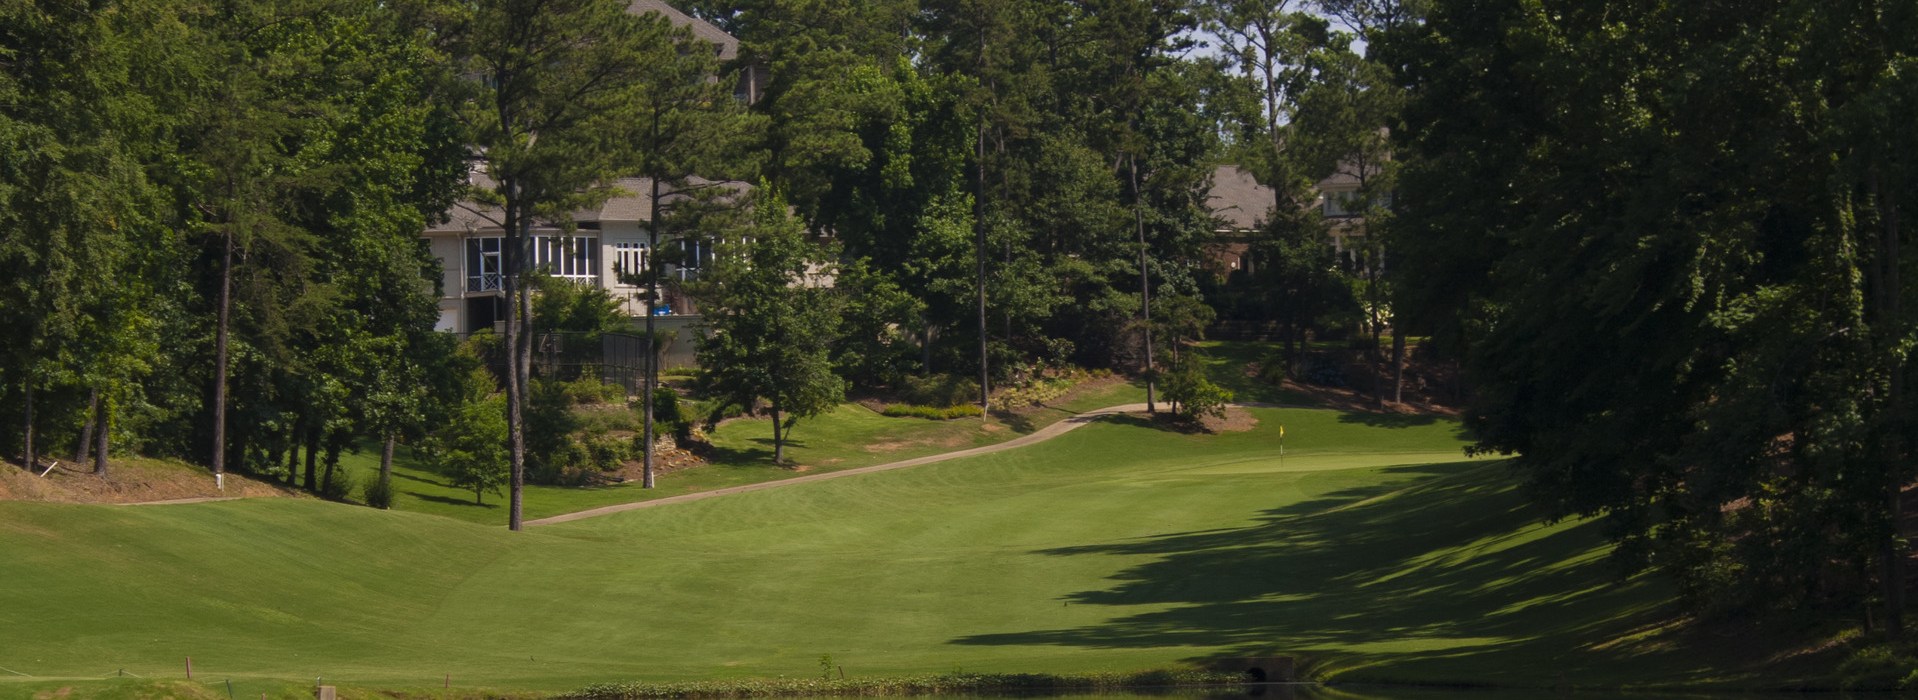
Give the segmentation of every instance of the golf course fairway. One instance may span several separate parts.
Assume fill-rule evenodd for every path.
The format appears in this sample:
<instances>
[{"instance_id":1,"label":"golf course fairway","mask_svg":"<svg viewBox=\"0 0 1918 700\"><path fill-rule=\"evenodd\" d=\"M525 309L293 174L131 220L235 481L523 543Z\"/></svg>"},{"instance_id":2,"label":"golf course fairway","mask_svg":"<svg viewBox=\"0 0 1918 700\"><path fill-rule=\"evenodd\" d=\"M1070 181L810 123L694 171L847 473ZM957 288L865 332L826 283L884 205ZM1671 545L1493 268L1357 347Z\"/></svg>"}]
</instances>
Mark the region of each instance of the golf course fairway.
<instances>
[{"instance_id":1,"label":"golf course fairway","mask_svg":"<svg viewBox=\"0 0 1918 700\"><path fill-rule=\"evenodd\" d=\"M1308 669L1337 678L1531 684L1693 680L1709 659L1641 651L1625 641L1660 615L1669 592L1652 580L1617 578L1593 524L1540 524L1500 462L1466 460L1452 420L1301 409L1253 409L1256 428L1207 436L1172 432L1137 417L1110 418L1043 443L978 457L592 518L516 532L451 519L298 499L258 499L142 508L0 502L0 697L17 687L135 674L146 679L183 678L188 656L199 682L231 680L240 698L314 678L350 687L563 690L601 681L819 676L822 655L850 676L965 671L1062 673L1171 667L1212 657L1275 653L1298 655Z\"/></svg>"}]
</instances>

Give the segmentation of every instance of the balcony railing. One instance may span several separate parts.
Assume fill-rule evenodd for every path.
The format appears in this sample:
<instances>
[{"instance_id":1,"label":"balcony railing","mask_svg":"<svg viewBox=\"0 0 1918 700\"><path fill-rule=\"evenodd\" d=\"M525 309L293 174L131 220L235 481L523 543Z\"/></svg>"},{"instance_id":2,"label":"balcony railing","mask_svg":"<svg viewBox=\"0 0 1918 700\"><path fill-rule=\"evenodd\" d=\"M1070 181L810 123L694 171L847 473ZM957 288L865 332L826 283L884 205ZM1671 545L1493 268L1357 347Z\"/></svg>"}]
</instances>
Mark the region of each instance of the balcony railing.
<instances>
[{"instance_id":1,"label":"balcony railing","mask_svg":"<svg viewBox=\"0 0 1918 700\"><path fill-rule=\"evenodd\" d=\"M502 275L495 273L468 276L466 288L468 292L476 292L497 291L502 289L503 285Z\"/></svg>"}]
</instances>

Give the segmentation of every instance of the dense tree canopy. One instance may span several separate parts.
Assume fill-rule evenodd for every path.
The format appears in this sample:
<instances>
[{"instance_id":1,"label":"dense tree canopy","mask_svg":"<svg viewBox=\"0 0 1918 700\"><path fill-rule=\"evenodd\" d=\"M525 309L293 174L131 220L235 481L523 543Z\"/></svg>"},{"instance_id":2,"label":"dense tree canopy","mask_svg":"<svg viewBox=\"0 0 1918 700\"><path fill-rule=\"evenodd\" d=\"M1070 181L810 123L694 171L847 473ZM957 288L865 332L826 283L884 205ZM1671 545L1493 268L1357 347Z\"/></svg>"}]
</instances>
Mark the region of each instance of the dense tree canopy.
<instances>
[{"instance_id":1,"label":"dense tree canopy","mask_svg":"<svg viewBox=\"0 0 1918 700\"><path fill-rule=\"evenodd\" d=\"M651 269L618 271L657 303L666 234L720 251L688 285L713 328L700 350L705 390L736 408L770 410L780 447L796 419L831 409L849 392L1026 381L1061 363L1144 371L1164 355L1168 391L1186 413L1216 413L1224 397L1186 347L1218 316L1274 323L1281 380L1312 340L1347 335L1376 372L1375 399L1391 400L1382 337L1430 336L1423 349L1462 361L1476 450L1508 455L1551 517L1603 517L1625 563L1666 569L1704 611L1824 605L1902 629L1914 406L1906 382L1916 331L1904 221L1918 203L1918 6L1899 1L1609 2L1590 0L696 0L685 8L738 34L741 50L729 66L688 30L617 0L224 0L0 0L0 327L0 451L35 466L71 455L103 472L113 451L186 458L346 498L342 452L414 442L478 497L507 483L514 526L525 472L531 343L522 320L599 335L626 323L610 295L553 283L537 293L525 241L535 225L570 235L573 211L608 198L621 177L648 183ZM508 325L498 358L480 358L434 330L440 267L419 240L424 226L462 198L507 234ZM1223 240L1206 202L1215 166L1237 164L1272 192L1253 225ZM1243 245L1250 267L1223 281L1206 261L1217 244ZM1329 221L1317 184L1332 174L1354 190L1331 203L1354 216ZM387 468L366 500L391 497Z\"/></svg>"},{"instance_id":2,"label":"dense tree canopy","mask_svg":"<svg viewBox=\"0 0 1918 700\"><path fill-rule=\"evenodd\" d=\"M1901 271L1914 261L1902 246L1901 214L1912 207L1910 104L1918 14L1908 2L1774 0L1760 3L1436 2L1428 26L1398 44L1414 96L1402 141L1410 152L1402 189L1400 306L1444 323L1439 335L1465 349L1476 395L1466 416L1482 450L1513 454L1527 479L1558 516L1604 515L1628 560L1676 571L1694 600L1707 608L1884 602L1894 632L1902 609L1904 531L1899 492L1913 477L1906 370L1913 326Z\"/></svg>"}]
</instances>

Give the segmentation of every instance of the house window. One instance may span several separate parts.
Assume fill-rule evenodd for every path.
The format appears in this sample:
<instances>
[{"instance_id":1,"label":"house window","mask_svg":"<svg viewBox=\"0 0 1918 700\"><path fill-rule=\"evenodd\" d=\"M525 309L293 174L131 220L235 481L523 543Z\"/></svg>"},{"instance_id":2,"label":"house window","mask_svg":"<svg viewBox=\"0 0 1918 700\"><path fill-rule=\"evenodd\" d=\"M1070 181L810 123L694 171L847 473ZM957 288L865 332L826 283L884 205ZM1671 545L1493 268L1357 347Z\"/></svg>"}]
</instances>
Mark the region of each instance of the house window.
<instances>
[{"instance_id":1,"label":"house window","mask_svg":"<svg viewBox=\"0 0 1918 700\"><path fill-rule=\"evenodd\" d=\"M533 265L547 274L580 282L597 282L599 278L597 241L596 237L574 237L538 236L533 239Z\"/></svg>"},{"instance_id":2,"label":"house window","mask_svg":"<svg viewBox=\"0 0 1918 700\"><path fill-rule=\"evenodd\" d=\"M1323 216L1330 218L1336 218L1351 217L1357 215L1353 208L1358 198L1357 192L1326 192L1323 196Z\"/></svg>"},{"instance_id":3,"label":"house window","mask_svg":"<svg viewBox=\"0 0 1918 700\"><path fill-rule=\"evenodd\" d=\"M683 281L690 281L698 278L700 270L706 262L711 261L712 252L710 244L694 238L682 238L675 241L678 247L678 257L679 263L675 272L678 278Z\"/></svg>"},{"instance_id":4,"label":"house window","mask_svg":"<svg viewBox=\"0 0 1918 700\"><path fill-rule=\"evenodd\" d=\"M1338 191L1323 193L1323 215L1328 218L1348 218L1362 215L1359 192L1353 191ZM1394 193L1387 192L1382 196L1378 198L1378 204L1385 208L1390 209L1394 202Z\"/></svg>"},{"instance_id":5,"label":"house window","mask_svg":"<svg viewBox=\"0 0 1918 700\"><path fill-rule=\"evenodd\" d=\"M634 287L643 285L627 283L628 276L638 276L648 271L648 248L645 242L615 242L615 272L620 276L619 285L625 287Z\"/></svg>"},{"instance_id":6,"label":"house window","mask_svg":"<svg viewBox=\"0 0 1918 700\"><path fill-rule=\"evenodd\" d=\"M467 273L466 292L498 291L502 286L501 237L488 237L486 238L470 238L466 240L466 269Z\"/></svg>"}]
</instances>

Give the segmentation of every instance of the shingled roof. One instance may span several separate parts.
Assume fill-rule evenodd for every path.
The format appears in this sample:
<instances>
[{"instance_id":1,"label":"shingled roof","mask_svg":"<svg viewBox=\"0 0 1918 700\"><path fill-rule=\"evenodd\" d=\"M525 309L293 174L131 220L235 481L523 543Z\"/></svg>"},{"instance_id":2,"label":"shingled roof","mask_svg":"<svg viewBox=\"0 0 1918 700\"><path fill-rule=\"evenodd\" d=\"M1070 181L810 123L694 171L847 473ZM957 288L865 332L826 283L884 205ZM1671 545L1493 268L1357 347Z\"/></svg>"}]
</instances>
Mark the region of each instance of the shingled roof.
<instances>
[{"instance_id":1,"label":"shingled roof","mask_svg":"<svg viewBox=\"0 0 1918 700\"><path fill-rule=\"evenodd\" d=\"M1227 165L1218 167L1214 172L1212 186L1208 193L1207 206L1215 216L1222 220L1229 229L1242 231L1255 229L1266 219L1274 204L1274 193L1271 188L1258 183L1252 174L1236 166Z\"/></svg>"},{"instance_id":2,"label":"shingled roof","mask_svg":"<svg viewBox=\"0 0 1918 700\"><path fill-rule=\"evenodd\" d=\"M604 222L648 222L651 214L651 180L641 177L618 178L612 185L620 192L599 206L574 212L571 218L575 223ZM497 231L505 213L498 207L463 200L444 213L445 222L428 226L426 231L441 233L464 233L484 231ZM741 182L715 181L694 177L688 183L695 187L721 187L730 191L729 196L737 196L751 189L750 185ZM473 173L473 184L483 187L492 187L492 180L482 173ZM550 223L540 222L538 228L547 228ZM664 200L673 201L671 194Z\"/></svg>"},{"instance_id":3,"label":"shingled roof","mask_svg":"<svg viewBox=\"0 0 1918 700\"><path fill-rule=\"evenodd\" d=\"M660 0L631 0L627 10L630 14L658 13L664 16L676 26L690 27L695 37L718 46L720 60L731 60L739 54L739 40L711 23L684 13Z\"/></svg>"}]
</instances>

